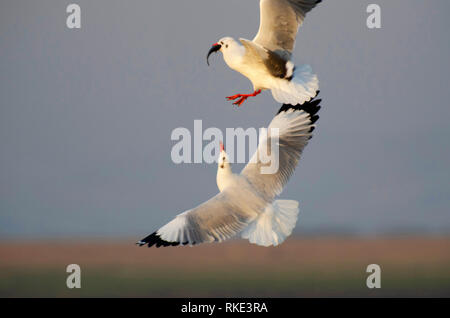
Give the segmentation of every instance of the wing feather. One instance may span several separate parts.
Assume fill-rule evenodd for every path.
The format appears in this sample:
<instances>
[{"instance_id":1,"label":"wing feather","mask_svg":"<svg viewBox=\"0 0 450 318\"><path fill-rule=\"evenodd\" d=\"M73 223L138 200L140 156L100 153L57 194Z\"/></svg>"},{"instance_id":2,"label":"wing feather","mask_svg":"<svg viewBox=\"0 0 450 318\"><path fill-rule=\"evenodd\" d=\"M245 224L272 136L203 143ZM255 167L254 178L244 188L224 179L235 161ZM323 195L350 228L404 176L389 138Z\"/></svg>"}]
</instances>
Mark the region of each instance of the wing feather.
<instances>
[{"instance_id":1,"label":"wing feather","mask_svg":"<svg viewBox=\"0 0 450 318\"><path fill-rule=\"evenodd\" d=\"M260 0L260 24L258 32L253 41L289 60L294 48L296 36L299 26L303 23L306 13L313 9L322 0Z\"/></svg>"},{"instance_id":2,"label":"wing feather","mask_svg":"<svg viewBox=\"0 0 450 318\"><path fill-rule=\"evenodd\" d=\"M230 187L197 207L191 210L181 213L168 223L155 232L136 243L141 246L144 245L160 247L161 246L192 245L209 242L220 242L230 238L241 232L251 222L256 219L259 213L263 212L267 204L264 200L251 191L249 186L243 182L242 187Z\"/></svg>"},{"instance_id":3,"label":"wing feather","mask_svg":"<svg viewBox=\"0 0 450 318\"><path fill-rule=\"evenodd\" d=\"M246 59L247 63L254 63L257 65L249 65L257 68L260 64L264 64L270 74L276 77L282 78L286 77L288 72L287 63L289 62L279 55L252 41L240 38L240 42L242 43L246 50Z\"/></svg>"},{"instance_id":4,"label":"wing feather","mask_svg":"<svg viewBox=\"0 0 450 318\"><path fill-rule=\"evenodd\" d=\"M303 150L311 137L314 125L318 118L316 114L319 111L321 99L307 102L301 105L283 105L280 109L277 115L272 121L269 126L267 138L261 141L256 152L241 173L262 197L271 202L280 193L294 171L297 165ZM278 157L270 155L272 160L278 160L278 169L275 173L269 174L262 173L264 167L270 165L262 163L259 155L264 151L271 150L271 144L278 141ZM271 135L271 128L278 128L279 133L277 138Z\"/></svg>"}]
</instances>

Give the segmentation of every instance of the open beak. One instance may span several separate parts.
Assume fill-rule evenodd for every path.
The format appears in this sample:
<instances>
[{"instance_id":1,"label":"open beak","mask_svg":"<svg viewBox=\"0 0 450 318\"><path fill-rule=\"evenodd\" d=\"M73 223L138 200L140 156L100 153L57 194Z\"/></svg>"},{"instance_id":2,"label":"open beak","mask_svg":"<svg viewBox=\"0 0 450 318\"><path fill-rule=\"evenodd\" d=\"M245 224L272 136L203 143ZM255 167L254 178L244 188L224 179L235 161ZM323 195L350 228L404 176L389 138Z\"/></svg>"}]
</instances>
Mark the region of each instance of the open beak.
<instances>
[{"instance_id":1,"label":"open beak","mask_svg":"<svg viewBox=\"0 0 450 318\"><path fill-rule=\"evenodd\" d=\"M225 150L224 147L223 143L222 142L221 140L219 144L220 146L220 150L221 152Z\"/></svg>"},{"instance_id":2,"label":"open beak","mask_svg":"<svg viewBox=\"0 0 450 318\"><path fill-rule=\"evenodd\" d=\"M210 50L209 51L207 55L207 63L209 67L209 56L214 52L216 52L220 50L221 49L221 45L217 43L214 43Z\"/></svg>"}]
</instances>

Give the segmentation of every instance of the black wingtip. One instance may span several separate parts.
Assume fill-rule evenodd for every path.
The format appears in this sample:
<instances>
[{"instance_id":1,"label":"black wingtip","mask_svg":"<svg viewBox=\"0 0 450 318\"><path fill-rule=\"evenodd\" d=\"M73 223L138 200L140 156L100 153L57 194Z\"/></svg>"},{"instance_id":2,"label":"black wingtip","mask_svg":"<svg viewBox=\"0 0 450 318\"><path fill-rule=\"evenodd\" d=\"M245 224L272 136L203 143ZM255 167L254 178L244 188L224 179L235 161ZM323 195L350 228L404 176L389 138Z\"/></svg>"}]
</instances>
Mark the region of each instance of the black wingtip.
<instances>
[{"instance_id":1,"label":"black wingtip","mask_svg":"<svg viewBox=\"0 0 450 318\"><path fill-rule=\"evenodd\" d=\"M302 110L310 114L311 118L313 118L313 116L317 114L321 107L320 104L322 100L320 99L316 99L320 92L319 89L316 93L315 97L314 97L310 100L301 104L293 105L287 104L283 104L279 110L277 114L277 115L290 109L297 110L299 111ZM318 115L316 120L315 118L316 122L318 118Z\"/></svg>"},{"instance_id":2,"label":"black wingtip","mask_svg":"<svg viewBox=\"0 0 450 318\"><path fill-rule=\"evenodd\" d=\"M279 110L277 114L277 115L281 113L281 112L285 112L291 109L298 111L303 111L307 112L310 116L311 125L312 124L313 124L319 119L319 115L317 115L317 114L321 108L320 104L322 100L320 99L314 99L318 96L320 92L319 89L316 93L315 97L313 98L309 101L305 102L302 104L293 105L287 104L283 104ZM313 125L309 131L310 133L314 130L314 126Z\"/></svg>"},{"instance_id":3,"label":"black wingtip","mask_svg":"<svg viewBox=\"0 0 450 318\"><path fill-rule=\"evenodd\" d=\"M169 242L162 239L161 238L156 232L155 232L136 243L136 245L141 246L148 245L148 247L156 246L158 248L162 246L164 247L171 246L176 246L180 244L179 242Z\"/></svg>"}]
</instances>

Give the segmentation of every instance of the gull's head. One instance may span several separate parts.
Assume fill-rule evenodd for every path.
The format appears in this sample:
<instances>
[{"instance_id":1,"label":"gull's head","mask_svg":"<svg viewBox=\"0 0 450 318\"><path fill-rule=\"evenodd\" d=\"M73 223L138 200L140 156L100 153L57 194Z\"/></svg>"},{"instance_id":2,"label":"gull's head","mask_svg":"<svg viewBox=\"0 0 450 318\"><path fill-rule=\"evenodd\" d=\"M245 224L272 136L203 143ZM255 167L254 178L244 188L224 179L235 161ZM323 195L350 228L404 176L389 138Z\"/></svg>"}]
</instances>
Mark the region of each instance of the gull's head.
<instances>
[{"instance_id":1,"label":"gull's head","mask_svg":"<svg viewBox=\"0 0 450 318\"><path fill-rule=\"evenodd\" d=\"M213 53L220 51L221 52L225 55L230 52L239 47L239 45L233 38L229 37L223 37L217 42L213 44L209 51L207 55L207 63L209 67L209 56Z\"/></svg>"},{"instance_id":2,"label":"gull's head","mask_svg":"<svg viewBox=\"0 0 450 318\"><path fill-rule=\"evenodd\" d=\"M220 150L218 164L219 169L224 169L224 168L229 166L229 163L228 156L225 151L224 145L223 144L221 140L220 143Z\"/></svg>"}]
</instances>

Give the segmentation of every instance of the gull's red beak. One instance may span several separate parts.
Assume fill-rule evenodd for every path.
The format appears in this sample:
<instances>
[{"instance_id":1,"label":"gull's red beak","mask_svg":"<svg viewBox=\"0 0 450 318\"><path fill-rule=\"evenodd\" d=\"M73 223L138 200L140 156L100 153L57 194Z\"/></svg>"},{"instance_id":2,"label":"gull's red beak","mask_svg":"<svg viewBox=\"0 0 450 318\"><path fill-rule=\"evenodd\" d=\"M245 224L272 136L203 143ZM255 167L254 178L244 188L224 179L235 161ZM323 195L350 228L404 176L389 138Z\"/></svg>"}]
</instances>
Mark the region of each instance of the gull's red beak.
<instances>
[{"instance_id":1,"label":"gull's red beak","mask_svg":"<svg viewBox=\"0 0 450 318\"><path fill-rule=\"evenodd\" d=\"M221 140L220 142L220 150L221 152L225 150L224 147L223 143L222 142Z\"/></svg>"}]
</instances>

